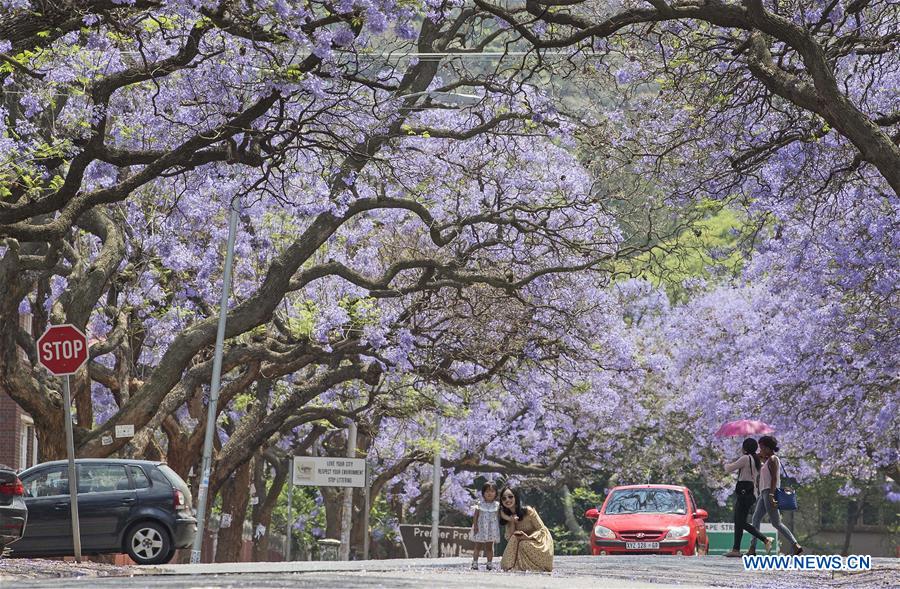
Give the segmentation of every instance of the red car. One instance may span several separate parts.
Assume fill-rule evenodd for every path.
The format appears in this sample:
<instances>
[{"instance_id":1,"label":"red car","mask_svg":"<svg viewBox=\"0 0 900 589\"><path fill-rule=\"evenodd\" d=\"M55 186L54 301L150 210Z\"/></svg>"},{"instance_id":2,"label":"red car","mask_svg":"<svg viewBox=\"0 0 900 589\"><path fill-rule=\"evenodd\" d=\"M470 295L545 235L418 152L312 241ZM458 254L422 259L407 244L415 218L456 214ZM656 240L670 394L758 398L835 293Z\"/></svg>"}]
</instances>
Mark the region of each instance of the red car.
<instances>
[{"instance_id":1,"label":"red car","mask_svg":"<svg viewBox=\"0 0 900 589\"><path fill-rule=\"evenodd\" d=\"M683 486L665 485L631 485L614 487L609 494L600 510L593 508L586 511L585 517L595 520L590 537L592 555L621 554L653 554L698 555L706 554L709 546L705 524L708 513L698 507L689 489Z\"/></svg>"}]
</instances>

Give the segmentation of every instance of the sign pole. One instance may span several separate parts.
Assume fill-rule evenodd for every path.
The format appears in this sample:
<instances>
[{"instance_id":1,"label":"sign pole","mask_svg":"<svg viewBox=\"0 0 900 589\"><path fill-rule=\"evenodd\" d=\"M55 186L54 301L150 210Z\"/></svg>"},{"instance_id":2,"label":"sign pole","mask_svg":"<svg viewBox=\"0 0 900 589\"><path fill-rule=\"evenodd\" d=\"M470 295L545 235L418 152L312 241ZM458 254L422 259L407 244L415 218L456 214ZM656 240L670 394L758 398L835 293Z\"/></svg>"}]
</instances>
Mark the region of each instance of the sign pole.
<instances>
[{"instance_id":1,"label":"sign pole","mask_svg":"<svg viewBox=\"0 0 900 589\"><path fill-rule=\"evenodd\" d=\"M68 472L72 534L75 560L80 563L82 559L77 493L77 485L73 429L71 410L70 376L66 374L63 388L64 396L65 426L68 460Z\"/></svg>"},{"instance_id":2,"label":"sign pole","mask_svg":"<svg viewBox=\"0 0 900 589\"><path fill-rule=\"evenodd\" d=\"M291 536L292 526L292 500L293 488L294 466L294 459L292 458L290 462L291 466L291 471L288 495L286 534L285 561L291 561L291 556L292 540Z\"/></svg>"},{"instance_id":3,"label":"sign pole","mask_svg":"<svg viewBox=\"0 0 900 589\"><path fill-rule=\"evenodd\" d=\"M353 487L345 487L344 490L341 535L341 560L350 561L351 523L353 496ZM347 450L346 454L348 458L355 458L356 453L357 435L357 427L355 421L351 420L348 426L348 437Z\"/></svg>"},{"instance_id":4,"label":"sign pole","mask_svg":"<svg viewBox=\"0 0 900 589\"><path fill-rule=\"evenodd\" d=\"M220 384L228 299L230 290L235 237L239 212L232 201L225 259L222 290L216 339L209 401L207 411L207 420L202 457L201 478L198 494L197 513L197 530L191 553L191 564L200 563L206 519L213 439L216 427L217 409Z\"/></svg>"},{"instance_id":5,"label":"sign pole","mask_svg":"<svg viewBox=\"0 0 900 589\"><path fill-rule=\"evenodd\" d=\"M63 383L63 398L64 422L68 460L68 472L73 550L76 562L82 561L77 492L78 492L72 417L72 408L70 386L70 375L76 373L88 361L88 352L87 337L79 328L72 324L51 326L37 339L38 363L56 376L65 376Z\"/></svg>"},{"instance_id":6,"label":"sign pole","mask_svg":"<svg viewBox=\"0 0 900 589\"><path fill-rule=\"evenodd\" d=\"M352 519L351 515L353 492L355 488L366 489L370 483L367 479L368 467L365 458L325 457L315 456L315 447L311 452L314 456L293 455L292 470L292 485L300 486L330 487L343 489L341 521L340 541L332 538L320 541L320 549L327 543L331 560L349 560L350 535ZM356 448L357 430L355 425L352 421L349 425L349 447L347 454L353 455L352 448ZM292 486L289 490L288 502L291 503Z\"/></svg>"},{"instance_id":7,"label":"sign pole","mask_svg":"<svg viewBox=\"0 0 900 589\"><path fill-rule=\"evenodd\" d=\"M370 493L371 483L368 463L366 464L365 497L365 506L363 526L364 530L363 553L363 560L369 560L370 536L369 530L370 510Z\"/></svg>"},{"instance_id":8,"label":"sign pole","mask_svg":"<svg viewBox=\"0 0 900 589\"><path fill-rule=\"evenodd\" d=\"M439 558L439 528L440 506L441 468L440 442L441 418L439 411L436 411L436 429L435 440L436 444L435 448L433 466L432 504L431 549L431 558Z\"/></svg>"}]
</instances>

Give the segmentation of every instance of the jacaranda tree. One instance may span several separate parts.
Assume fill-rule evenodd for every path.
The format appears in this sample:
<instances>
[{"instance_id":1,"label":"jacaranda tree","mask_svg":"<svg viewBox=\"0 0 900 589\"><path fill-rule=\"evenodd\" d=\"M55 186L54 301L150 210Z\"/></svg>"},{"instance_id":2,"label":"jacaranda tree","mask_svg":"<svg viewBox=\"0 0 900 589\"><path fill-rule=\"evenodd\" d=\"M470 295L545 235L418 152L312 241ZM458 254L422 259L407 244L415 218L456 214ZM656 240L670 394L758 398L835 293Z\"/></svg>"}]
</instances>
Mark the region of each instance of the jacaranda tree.
<instances>
[{"instance_id":1,"label":"jacaranda tree","mask_svg":"<svg viewBox=\"0 0 900 589\"><path fill-rule=\"evenodd\" d=\"M758 416L776 424L803 463L801 471L864 478L897 471L898 252L898 5L889 1L815 2L527 1L520 6L488 2L288 1L131 2L0 0L0 386L34 417L45 458L64 455L60 384L37 368L33 337L51 323L73 322L91 337L89 366L73 379L79 456L161 455L184 475L196 464L204 433L229 209L240 212L211 488L262 477L260 464L283 465L287 453L341 449L348 417L360 422L360 446L381 470L375 486L406 502L426 496L425 464L439 448L451 470L443 493L460 507L476 474L585 479L598 470L624 477L672 471L684 453L712 483L721 447L709 436L726 417ZM688 237L706 230L693 221L725 210L738 217L729 251L705 252L734 264L703 283L682 284L676 304L640 277L662 257L683 255ZM579 91L555 97L540 82L562 83L577 79ZM120 424L134 424L134 440L111 437ZM337 525L336 497L328 497L329 532ZM434 414L442 415L444 440L434 440ZM233 510L247 497L229 490ZM493 60L469 59L489 50Z\"/></svg>"}]
</instances>

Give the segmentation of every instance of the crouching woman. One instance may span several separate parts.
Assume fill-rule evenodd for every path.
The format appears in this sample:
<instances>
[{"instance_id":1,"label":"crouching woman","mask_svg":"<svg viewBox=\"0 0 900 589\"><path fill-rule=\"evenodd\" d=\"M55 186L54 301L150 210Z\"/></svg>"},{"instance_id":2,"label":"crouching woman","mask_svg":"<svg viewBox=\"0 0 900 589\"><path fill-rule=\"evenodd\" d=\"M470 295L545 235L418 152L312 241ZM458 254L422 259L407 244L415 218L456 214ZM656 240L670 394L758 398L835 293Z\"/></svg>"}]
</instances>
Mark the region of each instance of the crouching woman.
<instances>
[{"instance_id":1,"label":"crouching woman","mask_svg":"<svg viewBox=\"0 0 900 589\"><path fill-rule=\"evenodd\" d=\"M508 542L501 560L501 568L505 570L551 572L553 564L554 541L549 531L534 508L523 504L518 490L507 486L500 491L500 505L499 516L501 525L505 526L505 535Z\"/></svg>"}]
</instances>

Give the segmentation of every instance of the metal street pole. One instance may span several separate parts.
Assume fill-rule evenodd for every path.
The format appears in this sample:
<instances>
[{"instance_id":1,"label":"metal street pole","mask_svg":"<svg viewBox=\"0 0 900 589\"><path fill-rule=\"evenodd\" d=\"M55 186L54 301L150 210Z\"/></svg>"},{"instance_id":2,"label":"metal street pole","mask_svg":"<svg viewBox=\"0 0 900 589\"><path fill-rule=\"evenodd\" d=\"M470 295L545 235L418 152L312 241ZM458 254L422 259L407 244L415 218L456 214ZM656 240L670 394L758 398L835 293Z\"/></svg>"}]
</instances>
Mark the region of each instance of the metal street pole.
<instances>
[{"instance_id":1,"label":"metal street pole","mask_svg":"<svg viewBox=\"0 0 900 589\"><path fill-rule=\"evenodd\" d=\"M370 478L369 465L366 463L365 474L365 506L363 526L364 531L363 552L363 560L369 560L370 537L369 531L370 513L370 491L371 483Z\"/></svg>"},{"instance_id":2,"label":"metal street pole","mask_svg":"<svg viewBox=\"0 0 900 589\"><path fill-rule=\"evenodd\" d=\"M435 438L436 446L434 454L433 471L432 504L431 550L431 558L439 558L439 528L440 506L441 470L440 440L441 432L441 417L439 412L436 412L436 419Z\"/></svg>"},{"instance_id":3,"label":"metal street pole","mask_svg":"<svg viewBox=\"0 0 900 589\"><path fill-rule=\"evenodd\" d=\"M77 485L73 429L71 410L70 376L66 374L63 388L64 396L65 426L68 460L68 471L70 502L71 524L75 560L80 563L82 559L79 516L78 512Z\"/></svg>"},{"instance_id":4,"label":"metal street pole","mask_svg":"<svg viewBox=\"0 0 900 589\"><path fill-rule=\"evenodd\" d=\"M341 560L348 561L350 556L351 529L353 493L353 487L344 487L341 535ZM357 427L355 421L351 420L348 426L348 441L346 454L348 458L355 458L356 453L357 435Z\"/></svg>"},{"instance_id":5,"label":"metal street pole","mask_svg":"<svg viewBox=\"0 0 900 589\"><path fill-rule=\"evenodd\" d=\"M291 533L293 520L292 519L292 504L293 484L294 462L293 456L290 461L291 470L290 475L287 512L286 534L285 561L291 561L291 554L292 542Z\"/></svg>"},{"instance_id":6,"label":"metal street pole","mask_svg":"<svg viewBox=\"0 0 900 589\"><path fill-rule=\"evenodd\" d=\"M238 219L238 212L232 201L229 224L220 307L209 402L202 458L201 479L199 487L197 513L198 527L191 553L191 563L195 564L200 562L204 534L211 465L211 457L217 413L217 408L220 386L222 362L228 300L231 282L235 237Z\"/></svg>"}]
</instances>

